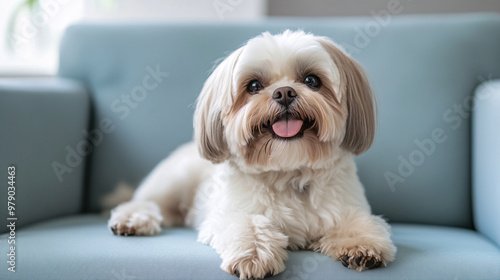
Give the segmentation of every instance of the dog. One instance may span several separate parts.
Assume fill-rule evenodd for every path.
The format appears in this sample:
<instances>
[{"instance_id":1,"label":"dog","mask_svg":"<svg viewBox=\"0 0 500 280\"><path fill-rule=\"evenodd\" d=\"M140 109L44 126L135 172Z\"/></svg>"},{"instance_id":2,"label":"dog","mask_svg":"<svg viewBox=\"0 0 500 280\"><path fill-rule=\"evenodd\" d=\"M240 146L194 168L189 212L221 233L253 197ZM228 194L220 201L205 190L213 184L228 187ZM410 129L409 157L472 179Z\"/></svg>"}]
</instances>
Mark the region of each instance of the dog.
<instances>
[{"instance_id":1,"label":"dog","mask_svg":"<svg viewBox=\"0 0 500 280\"><path fill-rule=\"evenodd\" d=\"M288 31L275 35L266 32L250 40L223 60L208 78L198 98L194 118L194 142L181 146L153 170L139 186L131 201L122 204L113 209L107 226L115 235L153 235L161 231L161 227L190 226L199 230L198 241L213 247L222 259L222 269L243 279L260 278L284 272L287 250L310 249L340 261L344 266L359 271L384 266L395 259L396 248L391 240L390 226L385 220L372 214L355 166L354 157L366 151L371 145L374 137L376 117L375 100L363 68L330 39L299 31Z\"/></svg>"}]
</instances>

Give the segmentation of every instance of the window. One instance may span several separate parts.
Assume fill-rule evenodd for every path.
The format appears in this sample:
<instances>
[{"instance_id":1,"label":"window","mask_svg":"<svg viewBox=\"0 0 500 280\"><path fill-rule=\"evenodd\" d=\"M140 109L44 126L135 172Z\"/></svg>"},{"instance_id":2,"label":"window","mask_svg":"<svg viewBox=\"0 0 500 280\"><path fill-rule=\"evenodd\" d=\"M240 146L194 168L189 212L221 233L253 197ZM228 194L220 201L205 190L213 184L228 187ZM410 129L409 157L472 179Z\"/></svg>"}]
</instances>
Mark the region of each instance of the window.
<instances>
[{"instance_id":1,"label":"window","mask_svg":"<svg viewBox=\"0 0 500 280\"><path fill-rule=\"evenodd\" d=\"M0 46L0 75L4 76L33 75L49 75L54 74L57 70L58 45L63 32L66 27L73 22L82 18L83 14L83 0L17 0L13 1L0 1L0 42L4 42Z\"/></svg>"}]
</instances>

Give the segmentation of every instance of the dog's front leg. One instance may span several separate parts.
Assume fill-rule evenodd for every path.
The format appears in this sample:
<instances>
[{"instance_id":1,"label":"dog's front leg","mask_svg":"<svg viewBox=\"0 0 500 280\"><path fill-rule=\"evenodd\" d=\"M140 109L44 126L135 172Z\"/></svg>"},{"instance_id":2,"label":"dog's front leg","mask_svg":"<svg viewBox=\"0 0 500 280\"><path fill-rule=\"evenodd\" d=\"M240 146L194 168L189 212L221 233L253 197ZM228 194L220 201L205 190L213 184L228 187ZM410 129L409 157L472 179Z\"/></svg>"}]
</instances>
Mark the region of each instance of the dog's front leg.
<instances>
[{"instance_id":1,"label":"dog's front leg","mask_svg":"<svg viewBox=\"0 0 500 280\"><path fill-rule=\"evenodd\" d=\"M381 266L385 266L395 258L396 248L390 238L390 226L382 218L372 215L364 210L354 209L345 213L335 227L328 230L325 235L316 242L311 245L312 249L329 256L336 260L340 260L344 266L355 270L360 271Z\"/></svg>"},{"instance_id":2,"label":"dog's front leg","mask_svg":"<svg viewBox=\"0 0 500 280\"><path fill-rule=\"evenodd\" d=\"M212 216L201 225L198 241L204 243L211 245L219 254L222 259L222 263L221 268L231 274L237 275L242 279L262 278L282 272L285 268L284 262L287 258L287 253L286 248L288 244L288 239L270 219L262 215L238 214L226 214L223 216L216 217Z\"/></svg>"}]
</instances>

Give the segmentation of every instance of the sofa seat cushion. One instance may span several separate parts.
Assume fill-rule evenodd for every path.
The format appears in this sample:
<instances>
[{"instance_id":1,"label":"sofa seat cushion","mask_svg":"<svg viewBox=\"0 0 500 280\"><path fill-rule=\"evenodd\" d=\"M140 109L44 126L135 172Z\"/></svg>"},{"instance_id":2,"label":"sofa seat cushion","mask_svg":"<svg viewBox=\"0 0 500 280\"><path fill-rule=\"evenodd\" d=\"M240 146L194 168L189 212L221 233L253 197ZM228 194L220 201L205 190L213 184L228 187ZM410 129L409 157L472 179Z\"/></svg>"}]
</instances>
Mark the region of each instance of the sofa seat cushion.
<instances>
[{"instance_id":1,"label":"sofa seat cushion","mask_svg":"<svg viewBox=\"0 0 500 280\"><path fill-rule=\"evenodd\" d=\"M197 231L184 228L164 229L160 235L149 237L123 237L113 236L106 227L106 219L97 215L78 215L47 221L25 228L16 230L16 273L9 272L6 268L7 234L1 235L1 262L0 279L192 279L237 279L218 268L222 261L211 247L196 242ZM500 249L480 234L471 230L447 227L403 224L393 224L393 240L398 248L397 259L387 267L359 273L345 268L340 263L320 254L307 251L291 252L286 262L287 270L271 279L445 279L500 279Z\"/></svg>"}]
</instances>

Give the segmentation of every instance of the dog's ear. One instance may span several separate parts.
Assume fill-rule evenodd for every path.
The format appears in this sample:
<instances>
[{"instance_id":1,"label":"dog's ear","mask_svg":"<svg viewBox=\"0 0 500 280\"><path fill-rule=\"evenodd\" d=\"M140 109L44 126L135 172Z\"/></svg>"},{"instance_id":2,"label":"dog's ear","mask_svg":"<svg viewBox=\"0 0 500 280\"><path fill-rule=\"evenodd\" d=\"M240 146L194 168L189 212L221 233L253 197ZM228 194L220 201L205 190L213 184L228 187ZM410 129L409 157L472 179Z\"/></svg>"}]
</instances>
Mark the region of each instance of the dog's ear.
<instances>
[{"instance_id":1,"label":"dog's ear","mask_svg":"<svg viewBox=\"0 0 500 280\"><path fill-rule=\"evenodd\" d=\"M194 118L194 128L195 140L198 146L198 149L202 157L215 163L221 163L229 157L229 152L224 132L224 126L223 119L229 110L233 99L232 95L233 89L233 73L235 65L243 48L242 47L231 54L218 65L206 81L202 90L198 98Z\"/></svg>"},{"instance_id":2,"label":"dog's ear","mask_svg":"<svg viewBox=\"0 0 500 280\"><path fill-rule=\"evenodd\" d=\"M340 78L340 90L343 98L347 104L347 115L345 136L340 146L358 156L369 148L373 141L375 133L376 111L374 97L367 77L361 65L353 59L332 41L326 37L319 37L318 41L329 54L339 70Z\"/></svg>"}]
</instances>

